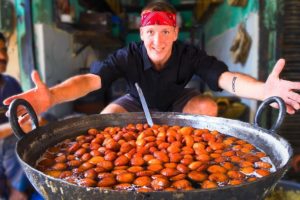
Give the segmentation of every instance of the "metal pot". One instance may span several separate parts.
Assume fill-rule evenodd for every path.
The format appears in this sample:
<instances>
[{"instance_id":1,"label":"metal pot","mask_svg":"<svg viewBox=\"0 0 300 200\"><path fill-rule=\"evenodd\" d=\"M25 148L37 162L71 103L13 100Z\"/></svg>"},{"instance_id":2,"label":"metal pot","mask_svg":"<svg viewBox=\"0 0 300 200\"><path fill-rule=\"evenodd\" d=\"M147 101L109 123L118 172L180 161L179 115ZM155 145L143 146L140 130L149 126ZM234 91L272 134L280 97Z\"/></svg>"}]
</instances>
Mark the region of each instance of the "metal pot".
<instances>
[{"instance_id":1,"label":"metal pot","mask_svg":"<svg viewBox=\"0 0 300 200\"><path fill-rule=\"evenodd\" d=\"M263 102L258 109L255 117L254 124L245 123L240 121L222 118L188 114L155 112L151 113L154 123L158 124L162 124L186 126L192 126L196 128L205 128L211 130L217 130L222 133L236 137L247 141L267 153L276 167L276 171L270 175L262 178L256 181L235 186L228 186L215 189L197 189L189 191L182 191L168 192L164 191L140 193L132 191L119 191L97 188L82 187L77 185L71 184L65 181L48 176L34 168L36 162L45 151L49 147L53 146L67 138L72 138L86 132L90 128L103 128L109 126L124 126L130 123L146 123L144 113L126 113L93 115L67 119L49 124L39 128L36 115L29 103L24 100L18 99L11 104L10 113L10 122L15 134L20 139L17 143L16 151L19 159L30 181L41 195L46 199L116 199L120 200L137 199L215 199L219 200L228 199L234 200L241 199L261 199L266 196L288 169L292 154L292 149L289 143L284 139L275 133L281 124L285 115L285 104L279 97L273 97ZM276 122L270 130L260 128L257 122L263 109L272 102L277 102L280 106L278 117ZM36 128L26 135L19 126L16 111L19 105L24 106L29 113Z\"/></svg>"}]
</instances>

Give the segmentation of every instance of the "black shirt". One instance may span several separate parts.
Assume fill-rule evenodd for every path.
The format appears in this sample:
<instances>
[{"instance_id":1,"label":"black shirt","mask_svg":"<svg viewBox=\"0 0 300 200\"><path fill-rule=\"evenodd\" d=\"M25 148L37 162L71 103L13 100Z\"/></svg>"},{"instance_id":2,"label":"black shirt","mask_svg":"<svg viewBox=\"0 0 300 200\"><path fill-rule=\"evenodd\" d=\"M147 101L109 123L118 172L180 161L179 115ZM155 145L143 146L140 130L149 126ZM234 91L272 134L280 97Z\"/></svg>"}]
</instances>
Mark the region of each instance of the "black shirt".
<instances>
[{"instance_id":1,"label":"black shirt","mask_svg":"<svg viewBox=\"0 0 300 200\"><path fill-rule=\"evenodd\" d=\"M0 74L0 78L2 83L0 87L0 106L4 107L3 102L3 100L13 95L18 94L22 92L21 86L20 85L16 79L9 75L4 74ZM8 119L5 115L5 113L1 114L0 115L0 124L4 123L8 121Z\"/></svg>"},{"instance_id":2,"label":"black shirt","mask_svg":"<svg viewBox=\"0 0 300 200\"><path fill-rule=\"evenodd\" d=\"M222 91L218 86L218 80L220 75L229 69L227 67L223 62L219 61L213 56L209 56L203 51L191 45L185 44L177 40L173 45L171 57L167 62L165 67L160 71L155 70L147 54L146 48L144 47L143 42L132 43L108 56L108 58L102 61L96 61L91 66L91 73L99 75L101 78L102 88L109 88L112 82L121 77L125 78L128 84L129 92L133 97L138 99L138 95L134 84L137 82L141 88L148 104L149 108L155 108L163 111L167 110L178 97L194 74L198 75L209 87L211 89L215 91Z\"/></svg>"}]
</instances>

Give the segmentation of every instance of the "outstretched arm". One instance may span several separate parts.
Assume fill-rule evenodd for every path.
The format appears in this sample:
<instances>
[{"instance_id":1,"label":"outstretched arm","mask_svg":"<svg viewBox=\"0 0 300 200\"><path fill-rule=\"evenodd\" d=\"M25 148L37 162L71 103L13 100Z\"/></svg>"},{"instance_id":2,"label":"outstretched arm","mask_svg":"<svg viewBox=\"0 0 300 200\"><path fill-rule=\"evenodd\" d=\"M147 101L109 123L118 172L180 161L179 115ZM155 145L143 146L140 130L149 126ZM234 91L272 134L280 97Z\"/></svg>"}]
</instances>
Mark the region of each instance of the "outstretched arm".
<instances>
[{"instance_id":1,"label":"outstretched arm","mask_svg":"<svg viewBox=\"0 0 300 200\"><path fill-rule=\"evenodd\" d=\"M269 97L274 96L278 96L282 98L286 104L287 108L287 112L290 114L294 114L300 107L300 95L294 91L296 90L300 90L300 82L295 82L284 80L279 78L279 76L284 67L285 63L284 59L278 60L271 73L268 77L265 83L257 80L249 76L244 74L231 72L227 72L223 73L219 79L219 86L223 89L231 93L241 97L255 99L261 101Z\"/></svg>"},{"instance_id":2,"label":"outstretched arm","mask_svg":"<svg viewBox=\"0 0 300 200\"><path fill-rule=\"evenodd\" d=\"M33 71L31 75L33 81L35 85L35 88L29 90L23 93L9 97L2 102L6 105L9 105L14 99L21 98L27 100L31 104L35 111L38 115L46 111L51 107L57 104L77 99L93 91L101 88L101 80L99 76L93 74L89 74L79 75L72 77L61 83L49 89L41 80L39 76L37 71Z\"/></svg>"}]
</instances>

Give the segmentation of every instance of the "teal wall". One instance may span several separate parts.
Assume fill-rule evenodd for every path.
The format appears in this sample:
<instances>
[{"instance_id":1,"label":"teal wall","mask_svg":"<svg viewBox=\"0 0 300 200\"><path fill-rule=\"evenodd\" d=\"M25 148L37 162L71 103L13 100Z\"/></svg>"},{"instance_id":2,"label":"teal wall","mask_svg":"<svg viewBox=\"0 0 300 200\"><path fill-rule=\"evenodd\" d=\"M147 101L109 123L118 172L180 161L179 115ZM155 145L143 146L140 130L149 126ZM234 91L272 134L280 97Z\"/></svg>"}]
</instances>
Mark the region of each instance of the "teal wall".
<instances>
[{"instance_id":1,"label":"teal wall","mask_svg":"<svg viewBox=\"0 0 300 200\"><path fill-rule=\"evenodd\" d=\"M32 4L33 20L34 23L39 23L50 24L54 22L54 11L53 6L54 8L54 2L53 0L49 1L41 0L32 0ZM79 5L78 0L69 0L71 8L74 9L75 17L75 21L79 19L79 16L82 11L84 11L84 8L83 8Z\"/></svg>"},{"instance_id":2,"label":"teal wall","mask_svg":"<svg viewBox=\"0 0 300 200\"><path fill-rule=\"evenodd\" d=\"M257 0L248 0L248 2L246 6L245 7L241 7L231 6L224 0L224 2L218 5L213 11L208 21L204 23L204 27L205 39L207 41L231 28L235 27L241 22L247 19L249 13L254 12L258 12L259 8L259 1Z\"/></svg>"},{"instance_id":3,"label":"teal wall","mask_svg":"<svg viewBox=\"0 0 300 200\"><path fill-rule=\"evenodd\" d=\"M23 90L27 90L31 88L31 82L30 78L25 72L25 65L23 62L26 58L25 59L25 54L22 50L22 45L23 37L24 39L26 34L25 17L25 6L24 8L25 3L24 0L15 0L15 10L17 18L17 28L16 26L17 34L18 51L20 70L20 77L21 85ZM28 52L32 50L30 49L29 49ZM32 60L28 61L31 62L31 61Z\"/></svg>"},{"instance_id":4,"label":"teal wall","mask_svg":"<svg viewBox=\"0 0 300 200\"><path fill-rule=\"evenodd\" d=\"M214 9L208 10L212 13L206 13L207 17L207 21L203 23L205 42L205 49L209 55L215 56L226 64L230 71L234 71L244 73L256 78L258 77L259 55L259 7L260 5L258 0L248 0L248 3L244 7L238 6L238 7L229 5L227 0L224 0L223 3L215 4ZM240 23L244 23L245 28L251 39L251 46L245 63L234 63L230 49L238 31L238 27ZM241 101L249 107L250 112L249 119L252 120L257 106L257 101L242 98ZM224 91L221 93L215 93L216 96L233 96L229 93Z\"/></svg>"},{"instance_id":5,"label":"teal wall","mask_svg":"<svg viewBox=\"0 0 300 200\"><path fill-rule=\"evenodd\" d=\"M266 33L268 33L268 41L267 45L268 59L267 57L268 63L268 72L271 72L277 60L277 56L278 46L278 17L283 15L284 11L284 0L279 0L275 1L266 1L265 3L265 7L264 7L262 19L264 27L266 28Z\"/></svg>"},{"instance_id":6,"label":"teal wall","mask_svg":"<svg viewBox=\"0 0 300 200\"><path fill-rule=\"evenodd\" d=\"M69 0L72 8L74 9L75 15L75 21L77 21L79 19L80 13L84 11L85 9L79 5L78 0Z\"/></svg>"},{"instance_id":7,"label":"teal wall","mask_svg":"<svg viewBox=\"0 0 300 200\"><path fill-rule=\"evenodd\" d=\"M32 13L33 23L40 23L49 24L53 23L53 1L34 0L32 0L32 1Z\"/></svg>"}]
</instances>

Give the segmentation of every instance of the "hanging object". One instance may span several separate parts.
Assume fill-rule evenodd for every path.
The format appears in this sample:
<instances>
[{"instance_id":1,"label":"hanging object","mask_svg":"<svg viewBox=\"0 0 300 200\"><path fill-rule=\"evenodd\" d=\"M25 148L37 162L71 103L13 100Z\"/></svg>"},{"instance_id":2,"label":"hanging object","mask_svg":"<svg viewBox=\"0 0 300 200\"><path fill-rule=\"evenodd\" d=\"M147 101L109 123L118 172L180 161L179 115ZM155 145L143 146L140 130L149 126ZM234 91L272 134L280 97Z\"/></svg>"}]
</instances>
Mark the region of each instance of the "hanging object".
<instances>
[{"instance_id":1,"label":"hanging object","mask_svg":"<svg viewBox=\"0 0 300 200\"><path fill-rule=\"evenodd\" d=\"M5 32L11 33L13 30L13 7L12 3L8 0L0 0L0 32L2 32L7 33Z\"/></svg>"},{"instance_id":2,"label":"hanging object","mask_svg":"<svg viewBox=\"0 0 300 200\"><path fill-rule=\"evenodd\" d=\"M246 31L243 23L241 23L238 28L238 32L234 39L232 46L230 47L231 55L232 58L234 63L238 63L239 62L243 64L246 62L249 52L251 44L251 38L247 32Z\"/></svg>"},{"instance_id":3,"label":"hanging object","mask_svg":"<svg viewBox=\"0 0 300 200\"><path fill-rule=\"evenodd\" d=\"M214 4L221 3L224 1L222 0L207 0L203 1L197 1L196 7L195 10L195 15L197 20L199 20L203 17L210 7L210 6Z\"/></svg>"},{"instance_id":4,"label":"hanging object","mask_svg":"<svg viewBox=\"0 0 300 200\"><path fill-rule=\"evenodd\" d=\"M243 7L247 5L248 1L249 0L228 0L228 4L232 6L242 6Z\"/></svg>"}]
</instances>

